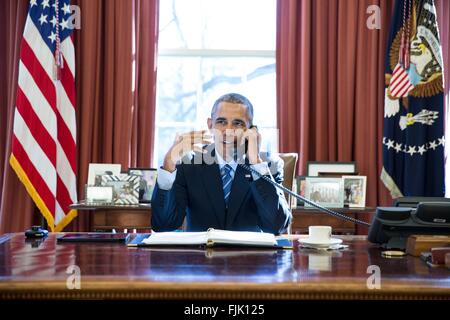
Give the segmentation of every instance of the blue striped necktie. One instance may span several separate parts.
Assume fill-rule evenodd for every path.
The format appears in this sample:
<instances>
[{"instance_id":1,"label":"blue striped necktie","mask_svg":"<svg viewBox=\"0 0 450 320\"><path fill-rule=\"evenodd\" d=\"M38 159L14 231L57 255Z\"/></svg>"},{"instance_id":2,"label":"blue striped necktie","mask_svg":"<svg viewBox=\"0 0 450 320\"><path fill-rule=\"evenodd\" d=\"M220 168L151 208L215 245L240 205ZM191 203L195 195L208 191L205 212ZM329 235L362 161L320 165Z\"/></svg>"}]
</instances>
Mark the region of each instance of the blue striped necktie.
<instances>
[{"instance_id":1,"label":"blue striped necktie","mask_svg":"<svg viewBox=\"0 0 450 320\"><path fill-rule=\"evenodd\" d=\"M231 166L227 164L226 165L222 167L221 172L223 189L224 193L224 198L226 206L228 206L228 202L231 190L232 180L231 171L233 170Z\"/></svg>"}]
</instances>

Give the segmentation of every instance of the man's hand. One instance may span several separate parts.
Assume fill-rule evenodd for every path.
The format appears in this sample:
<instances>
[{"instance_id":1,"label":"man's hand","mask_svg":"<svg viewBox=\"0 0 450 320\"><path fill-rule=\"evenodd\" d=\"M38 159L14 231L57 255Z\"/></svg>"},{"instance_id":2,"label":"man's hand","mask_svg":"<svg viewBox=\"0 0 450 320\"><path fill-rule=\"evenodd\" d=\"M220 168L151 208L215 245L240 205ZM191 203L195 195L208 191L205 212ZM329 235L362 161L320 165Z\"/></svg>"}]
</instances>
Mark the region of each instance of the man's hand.
<instances>
[{"instance_id":1,"label":"man's hand","mask_svg":"<svg viewBox=\"0 0 450 320\"><path fill-rule=\"evenodd\" d=\"M247 158L249 159L249 163L251 164L255 164L263 162L259 155L259 151L261 143L261 136L259 132L258 131L256 126L254 126L249 129L246 130L241 138L241 144L244 144L246 140L247 142L248 140Z\"/></svg>"},{"instance_id":2,"label":"man's hand","mask_svg":"<svg viewBox=\"0 0 450 320\"><path fill-rule=\"evenodd\" d=\"M181 134L177 134L175 140L173 144L166 154L164 159L163 168L165 170L171 172L175 171L176 167L176 163L180 160L187 154L192 151L196 151L200 152L205 153L205 150L198 146L193 145L196 144L208 144L212 143L212 136L208 132L208 130L203 130L201 131L193 131Z\"/></svg>"}]
</instances>

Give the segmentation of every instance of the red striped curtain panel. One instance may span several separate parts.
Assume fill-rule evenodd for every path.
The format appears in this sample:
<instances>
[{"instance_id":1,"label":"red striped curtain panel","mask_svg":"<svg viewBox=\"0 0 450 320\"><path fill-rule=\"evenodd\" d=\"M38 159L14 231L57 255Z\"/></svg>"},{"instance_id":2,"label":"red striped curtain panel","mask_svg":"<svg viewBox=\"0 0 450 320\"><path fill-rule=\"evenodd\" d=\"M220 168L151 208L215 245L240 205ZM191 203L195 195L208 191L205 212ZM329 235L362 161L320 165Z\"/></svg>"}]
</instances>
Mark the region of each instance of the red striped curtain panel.
<instances>
[{"instance_id":1,"label":"red striped curtain panel","mask_svg":"<svg viewBox=\"0 0 450 320\"><path fill-rule=\"evenodd\" d=\"M13 137L10 164L45 218L51 231L61 231L76 215L76 211L69 209L69 205L77 201L76 186L76 144L75 89L75 58L71 23L73 19L69 0L31 0L21 45L18 86L14 119Z\"/></svg>"}]
</instances>

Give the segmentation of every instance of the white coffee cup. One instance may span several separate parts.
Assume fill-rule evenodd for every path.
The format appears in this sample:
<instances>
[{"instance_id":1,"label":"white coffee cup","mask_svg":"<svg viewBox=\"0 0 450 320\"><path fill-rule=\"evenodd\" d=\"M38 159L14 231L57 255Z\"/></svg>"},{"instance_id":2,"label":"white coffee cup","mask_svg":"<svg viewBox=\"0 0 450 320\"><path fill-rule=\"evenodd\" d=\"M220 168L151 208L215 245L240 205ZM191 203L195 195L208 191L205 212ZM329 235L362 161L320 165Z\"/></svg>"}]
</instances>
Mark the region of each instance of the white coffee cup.
<instances>
[{"instance_id":1,"label":"white coffee cup","mask_svg":"<svg viewBox=\"0 0 450 320\"><path fill-rule=\"evenodd\" d=\"M309 236L308 240L311 242L316 243L328 243L331 241L332 231L332 227L330 226L309 226Z\"/></svg>"}]
</instances>

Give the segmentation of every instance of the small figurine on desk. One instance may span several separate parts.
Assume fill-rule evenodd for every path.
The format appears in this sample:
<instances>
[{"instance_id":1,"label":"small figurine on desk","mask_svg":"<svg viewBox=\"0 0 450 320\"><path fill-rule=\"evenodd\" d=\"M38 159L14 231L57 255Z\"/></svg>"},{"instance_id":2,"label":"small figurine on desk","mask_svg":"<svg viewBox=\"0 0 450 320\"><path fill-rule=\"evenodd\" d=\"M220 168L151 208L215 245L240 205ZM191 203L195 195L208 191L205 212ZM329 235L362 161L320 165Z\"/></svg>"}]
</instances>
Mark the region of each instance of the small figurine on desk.
<instances>
[{"instance_id":1,"label":"small figurine on desk","mask_svg":"<svg viewBox=\"0 0 450 320\"><path fill-rule=\"evenodd\" d=\"M32 228L26 231L25 234L26 238L43 238L48 236L48 231L40 226L32 226Z\"/></svg>"}]
</instances>

